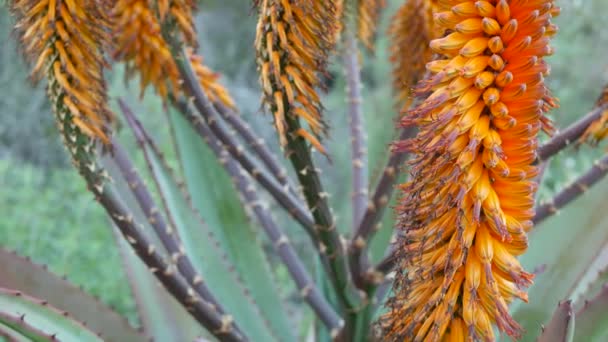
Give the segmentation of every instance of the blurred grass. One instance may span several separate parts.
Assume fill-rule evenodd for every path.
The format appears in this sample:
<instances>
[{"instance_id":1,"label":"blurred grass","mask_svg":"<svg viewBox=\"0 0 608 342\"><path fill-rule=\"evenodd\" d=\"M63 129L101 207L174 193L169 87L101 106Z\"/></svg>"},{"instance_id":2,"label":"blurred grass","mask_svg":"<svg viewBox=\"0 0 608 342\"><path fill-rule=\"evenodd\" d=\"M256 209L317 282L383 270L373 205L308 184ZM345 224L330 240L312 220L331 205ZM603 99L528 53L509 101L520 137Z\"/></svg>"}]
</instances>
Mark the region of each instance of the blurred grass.
<instances>
[{"instance_id":1,"label":"blurred grass","mask_svg":"<svg viewBox=\"0 0 608 342\"><path fill-rule=\"evenodd\" d=\"M120 264L106 216L86 190L83 182L68 165L41 86L32 90L27 80L27 71L10 35L11 24L4 6L0 8L0 40L4 47L0 56L0 136L0 243L32 257L37 262L49 264L51 269L58 274L67 274L68 278L115 307L122 313L134 318L134 308L123 273L118 271ZM561 31L553 42L557 52L550 60L553 71L548 83L561 100L561 107L552 113L561 128L590 110L603 84L608 82L608 63L605 58L608 41L608 32L599 14L608 12L608 2L604 0L562 1L563 13L556 21ZM260 114L259 95L253 47L255 21L250 6L236 1L211 1L198 6L204 11L199 18L203 53L211 66L224 73L224 81L239 104L243 115L279 154L275 135L270 124L270 116ZM390 68L387 55L388 42L384 34L388 20L402 1L391 0L385 13L375 56L364 55L364 106L367 125L372 176L381 170L379 166L386 156L387 145L393 138L393 119L396 115L391 96ZM350 160L344 104L344 81L338 59L331 67L334 78L332 91L325 97L326 111L332 130L327 143L333 159L332 164L318 157L333 205L339 216L338 224L346 231L350 225ZM129 88L124 85L122 67L115 67L110 76L110 95L125 97L160 142L171 164L176 165L160 101L149 90L141 103L137 100L136 79ZM583 147L580 152L560 155L552 163L540 192L540 199L548 198L558 189L588 167L601 151ZM283 215L278 215L279 224L287 226L298 249L304 251L309 244L304 233ZM278 278L288 288L292 287L284 267L278 267ZM121 136L130 150L135 150L133 139L122 132Z\"/></svg>"},{"instance_id":2,"label":"blurred grass","mask_svg":"<svg viewBox=\"0 0 608 342\"><path fill-rule=\"evenodd\" d=\"M30 256L36 263L48 265L51 271L59 275L66 275L69 280L84 287L87 291L99 297L122 313L133 319L134 309L122 271L119 265L119 258L107 217L104 212L85 189L85 184L77 174L70 169L58 169L45 171L33 166L4 159L0 161L0 186L2 190L0 198L0 240L2 245L16 250L19 254Z\"/></svg>"}]
</instances>

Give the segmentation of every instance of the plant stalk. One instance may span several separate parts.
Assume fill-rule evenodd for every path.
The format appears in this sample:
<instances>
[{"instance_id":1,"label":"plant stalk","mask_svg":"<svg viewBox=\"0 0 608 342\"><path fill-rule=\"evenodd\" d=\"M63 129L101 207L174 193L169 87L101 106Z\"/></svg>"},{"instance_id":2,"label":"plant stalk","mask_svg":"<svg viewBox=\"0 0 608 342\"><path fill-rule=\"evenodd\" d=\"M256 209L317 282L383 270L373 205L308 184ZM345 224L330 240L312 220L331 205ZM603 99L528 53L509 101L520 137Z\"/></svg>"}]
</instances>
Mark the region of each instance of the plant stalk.
<instances>
[{"instance_id":1,"label":"plant stalk","mask_svg":"<svg viewBox=\"0 0 608 342\"><path fill-rule=\"evenodd\" d=\"M580 138L591 124L600 118L604 110L608 109L608 104L603 104L605 105L596 108L587 114L579 120L572 124L561 132L557 134L550 140L538 149L538 161L544 161L550 158Z\"/></svg>"},{"instance_id":2,"label":"plant stalk","mask_svg":"<svg viewBox=\"0 0 608 342\"><path fill-rule=\"evenodd\" d=\"M586 192L590 188L604 178L608 172L608 155L595 162L589 170L555 196L550 202L542 204L536 208L536 214L533 220L534 224L537 225L549 217L557 213L559 209L565 206Z\"/></svg>"},{"instance_id":3,"label":"plant stalk","mask_svg":"<svg viewBox=\"0 0 608 342\"><path fill-rule=\"evenodd\" d=\"M368 164L365 132L364 127L364 118L362 110L361 79L361 68L359 64L359 51L356 38L349 29L345 34L345 48L343 54L344 72L346 81L347 105L350 131L352 163L352 218L353 232L358 227L368 204Z\"/></svg>"}]
</instances>

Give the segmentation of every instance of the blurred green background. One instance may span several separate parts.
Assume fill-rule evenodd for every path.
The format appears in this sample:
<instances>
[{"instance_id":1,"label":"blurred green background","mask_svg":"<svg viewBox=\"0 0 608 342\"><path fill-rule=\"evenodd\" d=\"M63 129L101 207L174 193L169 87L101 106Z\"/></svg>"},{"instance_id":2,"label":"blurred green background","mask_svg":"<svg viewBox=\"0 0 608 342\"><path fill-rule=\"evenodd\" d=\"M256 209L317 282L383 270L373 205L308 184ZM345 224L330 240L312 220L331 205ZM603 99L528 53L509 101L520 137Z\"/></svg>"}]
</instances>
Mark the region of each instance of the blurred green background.
<instances>
[{"instance_id":1,"label":"blurred green background","mask_svg":"<svg viewBox=\"0 0 608 342\"><path fill-rule=\"evenodd\" d=\"M28 71L18 51L12 32L12 22L5 5L0 10L0 41L3 47L0 52L0 200L0 245L7 246L50 266L51 270L67 277L129 317L134 318L134 308L124 276L119 270L120 261L108 220L67 160L45 96L44 84L33 89L28 80ZM550 59L553 74L549 79L550 86L561 102L561 107L552 113L558 127L563 127L591 109L604 84L608 83L608 29L605 25L605 15L608 11L608 0L563 0L559 2L563 14L555 20L561 30L553 43L557 52ZM202 45L201 50L208 64L224 75L222 80L234 96L244 116L266 139L275 150L277 143L269 116L261 114L253 47L255 20L250 2L231 0L201 1L197 23ZM384 34L388 20L402 0L391 0L384 13L375 55L365 55L363 72L365 109L369 139L370 173L375 178L387 153L387 145L393 138L393 119L396 114L391 96L390 67L387 55L388 42ZM326 114L332 129L328 142L333 163L318 157L341 226L349 227L350 170L347 120L345 116L344 84L338 59L332 66L332 87L326 98ZM116 65L108 75L113 106L118 95L126 98L160 142L171 161L174 157L161 104L150 90L142 101L138 99L137 80L125 85L122 66ZM555 190L589 167L602 150L582 147L578 153L562 154L552 163L540 192L540 199L551 197ZM308 243L302 231L292 227L297 245L302 252L307 250ZM119 133L122 140L135 152L135 145L131 136L124 130ZM289 289L290 283L284 271L278 266L278 277ZM279 217L282 223L288 224L286 217Z\"/></svg>"}]
</instances>

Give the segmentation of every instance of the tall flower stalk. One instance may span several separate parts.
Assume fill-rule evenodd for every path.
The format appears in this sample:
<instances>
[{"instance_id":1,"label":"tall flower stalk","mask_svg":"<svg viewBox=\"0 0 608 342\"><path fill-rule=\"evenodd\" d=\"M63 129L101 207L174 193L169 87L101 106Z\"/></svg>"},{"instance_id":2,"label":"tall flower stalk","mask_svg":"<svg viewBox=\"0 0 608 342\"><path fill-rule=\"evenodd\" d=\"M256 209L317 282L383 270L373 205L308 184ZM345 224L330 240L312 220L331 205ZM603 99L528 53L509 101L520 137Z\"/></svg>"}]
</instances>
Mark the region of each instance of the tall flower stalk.
<instances>
[{"instance_id":1,"label":"tall flower stalk","mask_svg":"<svg viewBox=\"0 0 608 342\"><path fill-rule=\"evenodd\" d=\"M446 32L443 38L433 40L429 46L441 56L426 66L432 75L419 83L418 94L431 94L401 120L404 126L417 125L420 131L416 138L400 143L399 147L415 154L411 167L412 180L401 186L403 194L397 207L399 236L397 244L398 268L393 297L387 302L390 311L381 319L388 339L438 341L443 337L462 342L466 337L487 341L495 340L494 326L511 337L521 336L522 328L508 313L508 304L517 298L527 301L525 289L532 284L533 275L524 270L517 259L528 247L527 232L533 227L536 166L537 135L541 129L550 132L553 127L544 115L556 103L543 82L550 69L543 58L553 52L548 39L558 30L549 20L560 12L552 0L503 0L484 1L438 0L434 24Z\"/></svg>"}]
</instances>

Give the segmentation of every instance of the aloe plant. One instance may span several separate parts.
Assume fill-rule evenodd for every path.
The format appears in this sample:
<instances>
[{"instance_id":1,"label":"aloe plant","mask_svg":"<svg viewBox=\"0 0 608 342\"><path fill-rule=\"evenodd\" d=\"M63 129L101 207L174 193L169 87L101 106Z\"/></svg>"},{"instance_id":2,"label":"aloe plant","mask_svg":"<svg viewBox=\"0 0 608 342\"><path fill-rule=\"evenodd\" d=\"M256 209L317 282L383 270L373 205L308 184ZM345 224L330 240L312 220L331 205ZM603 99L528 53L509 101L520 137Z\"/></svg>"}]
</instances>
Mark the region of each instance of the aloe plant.
<instances>
[{"instance_id":1,"label":"aloe plant","mask_svg":"<svg viewBox=\"0 0 608 342\"><path fill-rule=\"evenodd\" d=\"M74 166L109 217L108 229L114 231L142 325L138 329L97 299L19 255L0 248L0 341L136 341L152 339L162 341L289 341L313 339L318 341L423 340L508 339L491 331L496 329L526 341L602 341L608 337L608 288L606 284L608 230L605 212L608 158L604 156L548 202L516 207L530 217L517 224L497 223L503 212L490 210L481 193L521 174L530 184L511 183L514 199L532 203L546 165L575 141L599 143L606 134L607 102L602 98L578 121L554 134L550 121L540 115L556 104L542 82L549 69L541 58L552 51L546 45L556 29L549 20L560 12L553 1L406 1L395 15L391 27L396 99L405 112L396 128L388 117L384 134L398 137L380 165L370 165L361 85L360 44L373 51L378 17L385 1L271 0L254 1L259 17L255 46L265 107L272 115L283 155L277 155L238 112L238 107L199 54L191 0L52 1L14 0L10 2L25 55L32 62L34 76L45 79L56 122ZM156 141L158 133L145 128L146 113L133 111L124 99L118 99L121 116L111 111L103 75L107 55L126 64L127 74L140 76L142 94L151 84L163 102L176 166L171 164ZM344 114L349 118L350 156L332 156L323 143L329 133L323 108L322 77L333 54L340 55L347 87ZM319 164L336 157L351 164L351 196L338 208ZM532 160L523 169L497 177L499 164L516 163L500 153L516 136L527 139L518 152ZM461 246L432 258L411 256L425 250L424 243L451 233ZM464 156L466 143L474 150L470 164L478 163L482 174L471 186L459 188L468 178L453 178L474 168L453 155L455 149ZM512 256L506 266L481 247L473 251L472 240L494 239L494 248ZM310 240L310 261L293 246L293 226ZM115 121L123 122L137 148L130 149L115 135ZM534 120L523 131L516 121L529 119L515 110L524 104L534 106ZM468 222L431 223L451 211ZM465 109L480 107L479 113L460 112L473 95L481 99ZM539 146L536 134L542 126L552 136ZM291 282L285 285L277 281L277 268L285 270ZM469 208L452 189L480 202ZM508 102L530 89L532 101ZM527 295L521 282L522 275L535 281ZM296 307L284 299L287 292L297 293ZM441 123L446 112L456 117L450 126ZM416 278L418 273L441 274L441 278ZM347 227L336 215L350 213ZM533 62L516 64L518 53ZM484 260L464 261L468 252ZM518 29L533 36L514 38ZM526 80L516 88L507 85L514 80ZM506 208L508 194L496 199ZM499 107L498 96L513 107ZM505 278L499 290L494 279ZM504 132L519 128L513 137ZM370 170L381 170L375 180ZM468 305L480 307L467 314ZM398 218L387 209L395 206ZM510 313L501 309L508 301ZM467 140L459 150L460 137Z\"/></svg>"}]
</instances>

